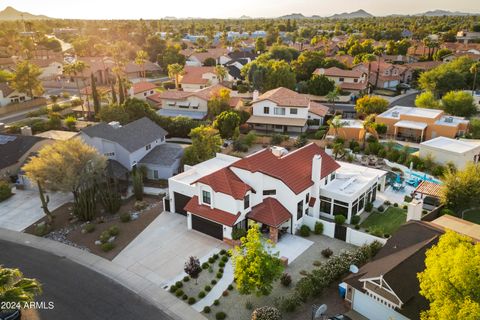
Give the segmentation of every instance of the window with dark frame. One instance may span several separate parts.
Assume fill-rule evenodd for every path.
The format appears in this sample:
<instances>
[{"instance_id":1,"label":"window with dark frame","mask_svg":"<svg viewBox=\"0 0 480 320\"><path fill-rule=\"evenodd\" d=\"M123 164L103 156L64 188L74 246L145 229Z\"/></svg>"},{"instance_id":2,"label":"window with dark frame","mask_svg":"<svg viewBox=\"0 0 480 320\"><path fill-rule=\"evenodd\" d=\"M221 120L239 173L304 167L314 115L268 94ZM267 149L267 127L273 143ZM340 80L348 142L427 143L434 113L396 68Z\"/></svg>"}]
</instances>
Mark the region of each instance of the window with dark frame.
<instances>
[{"instance_id":1,"label":"window with dark frame","mask_svg":"<svg viewBox=\"0 0 480 320\"><path fill-rule=\"evenodd\" d=\"M301 219L303 216L303 206L304 202L303 201L299 201L297 204L297 220Z\"/></svg>"},{"instance_id":2,"label":"window with dark frame","mask_svg":"<svg viewBox=\"0 0 480 320\"><path fill-rule=\"evenodd\" d=\"M270 189L268 190L264 190L263 193L264 196L269 195L276 195L276 190L274 189Z\"/></svg>"},{"instance_id":3,"label":"window with dark frame","mask_svg":"<svg viewBox=\"0 0 480 320\"><path fill-rule=\"evenodd\" d=\"M245 195L244 200L244 209L248 209L250 206L249 195Z\"/></svg>"},{"instance_id":4,"label":"window with dark frame","mask_svg":"<svg viewBox=\"0 0 480 320\"><path fill-rule=\"evenodd\" d=\"M202 193L202 202L206 204L211 204L211 196L210 192L203 190Z\"/></svg>"}]
</instances>

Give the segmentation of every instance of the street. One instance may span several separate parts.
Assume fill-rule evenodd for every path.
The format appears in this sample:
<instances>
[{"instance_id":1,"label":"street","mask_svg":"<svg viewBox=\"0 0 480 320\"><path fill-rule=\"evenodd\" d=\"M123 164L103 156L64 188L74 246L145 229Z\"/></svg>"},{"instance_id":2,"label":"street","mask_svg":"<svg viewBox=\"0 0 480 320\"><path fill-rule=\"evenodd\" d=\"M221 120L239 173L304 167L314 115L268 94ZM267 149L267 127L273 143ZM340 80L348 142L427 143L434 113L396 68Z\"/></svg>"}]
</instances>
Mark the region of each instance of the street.
<instances>
[{"instance_id":1,"label":"street","mask_svg":"<svg viewBox=\"0 0 480 320\"><path fill-rule=\"evenodd\" d=\"M4 241L0 241L0 266L19 268L26 277L39 279L43 286L43 294L37 298L37 302L44 302L47 307L49 302L53 302L54 308L50 310L38 310L38 316L31 316L37 312L25 312L27 317L21 317L27 319L58 320L88 320L123 319L127 320L140 319L172 319L152 305L140 298L136 294L104 276L89 269L64 258L33 248Z\"/></svg>"}]
</instances>

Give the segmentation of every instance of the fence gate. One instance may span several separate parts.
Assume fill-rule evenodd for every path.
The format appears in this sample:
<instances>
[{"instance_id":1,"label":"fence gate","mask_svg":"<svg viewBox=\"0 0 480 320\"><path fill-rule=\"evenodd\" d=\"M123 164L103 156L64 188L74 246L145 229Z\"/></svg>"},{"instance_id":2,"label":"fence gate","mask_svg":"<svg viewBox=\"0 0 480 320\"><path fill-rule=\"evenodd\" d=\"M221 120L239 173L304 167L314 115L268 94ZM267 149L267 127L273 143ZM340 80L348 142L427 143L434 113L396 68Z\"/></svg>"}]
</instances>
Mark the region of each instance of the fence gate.
<instances>
[{"instance_id":1,"label":"fence gate","mask_svg":"<svg viewBox=\"0 0 480 320\"><path fill-rule=\"evenodd\" d=\"M344 241L346 241L347 227L342 225L336 224L335 223L335 228L334 237L337 239Z\"/></svg>"}]
</instances>

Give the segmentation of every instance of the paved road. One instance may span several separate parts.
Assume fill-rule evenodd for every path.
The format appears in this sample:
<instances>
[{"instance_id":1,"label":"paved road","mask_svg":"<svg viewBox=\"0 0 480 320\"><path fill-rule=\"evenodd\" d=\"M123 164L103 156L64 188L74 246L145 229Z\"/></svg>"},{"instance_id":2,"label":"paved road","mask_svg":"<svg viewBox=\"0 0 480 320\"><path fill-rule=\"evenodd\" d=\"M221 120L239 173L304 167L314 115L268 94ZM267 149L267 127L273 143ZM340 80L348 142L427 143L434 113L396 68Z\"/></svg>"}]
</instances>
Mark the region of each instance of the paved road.
<instances>
[{"instance_id":1,"label":"paved road","mask_svg":"<svg viewBox=\"0 0 480 320\"><path fill-rule=\"evenodd\" d=\"M64 258L36 249L0 240L0 263L6 267L19 267L27 277L37 278L43 285L43 294L39 297L39 301L54 302L54 310L39 310L38 315L40 320L102 320L109 319L124 320L143 319L147 320L151 319L162 320L171 318L124 287L101 275L89 269Z\"/></svg>"},{"instance_id":2,"label":"paved road","mask_svg":"<svg viewBox=\"0 0 480 320\"><path fill-rule=\"evenodd\" d=\"M389 106L390 108L399 105L397 106L415 107L415 99L418 93L420 92L413 92L413 93L406 95L405 96L393 101Z\"/></svg>"}]
</instances>

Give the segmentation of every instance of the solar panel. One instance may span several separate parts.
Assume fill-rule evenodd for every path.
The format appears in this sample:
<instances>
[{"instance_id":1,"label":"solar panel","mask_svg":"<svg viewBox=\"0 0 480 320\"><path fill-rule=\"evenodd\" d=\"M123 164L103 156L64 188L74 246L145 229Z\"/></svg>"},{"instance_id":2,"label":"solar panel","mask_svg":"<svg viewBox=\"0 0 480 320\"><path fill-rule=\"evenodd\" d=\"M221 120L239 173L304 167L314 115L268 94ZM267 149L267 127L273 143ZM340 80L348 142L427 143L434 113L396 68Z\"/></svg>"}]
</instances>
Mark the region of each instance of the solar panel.
<instances>
[{"instance_id":1,"label":"solar panel","mask_svg":"<svg viewBox=\"0 0 480 320\"><path fill-rule=\"evenodd\" d=\"M4 135L0 135L0 143L1 145L6 144L9 142L14 141L16 138L16 136Z\"/></svg>"}]
</instances>

